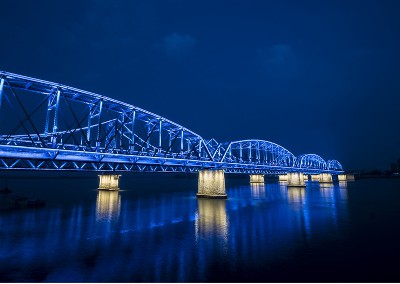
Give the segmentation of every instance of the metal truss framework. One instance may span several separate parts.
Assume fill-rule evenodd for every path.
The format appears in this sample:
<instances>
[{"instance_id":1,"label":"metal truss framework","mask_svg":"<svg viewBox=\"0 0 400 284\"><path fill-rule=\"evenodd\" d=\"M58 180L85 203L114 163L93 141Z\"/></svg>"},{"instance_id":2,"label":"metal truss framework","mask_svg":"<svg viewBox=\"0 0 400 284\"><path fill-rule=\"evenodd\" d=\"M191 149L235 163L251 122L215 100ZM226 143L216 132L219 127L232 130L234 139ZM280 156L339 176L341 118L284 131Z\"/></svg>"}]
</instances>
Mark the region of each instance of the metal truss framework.
<instances>
[{"instance_id":1,"label":"metal truss framework","mask_svg":"<svg viewBox=\"0 0 400 284\"><path fill-rule=\"evenodd\" d=\"M205 140L199 135L180 125L165 118L132 105L103 96L63 85L6 72L0 71L0 170L61 170L118 172L127 171L150 172L196 172L202 169L223 169L226 173L279 174L290 172L319 173L324 172L336 174L343 172L341 164L335 160L324 161L320 156L313 154L300 155L296 158L291 152L279 145L268 141L253 139L221 143L213 139Z\"/></svg>"},{"instance_id":2,"label":"metal truss framework","mask_svg":"<svg viewBox=\"0 0 400 284\"><path fill-rule=\"evenodd\" d=\"M336 160L329 160L325 163L327 164L327 169L330 170L343 170L342 165Z\"/></svg>"}]
</instances>

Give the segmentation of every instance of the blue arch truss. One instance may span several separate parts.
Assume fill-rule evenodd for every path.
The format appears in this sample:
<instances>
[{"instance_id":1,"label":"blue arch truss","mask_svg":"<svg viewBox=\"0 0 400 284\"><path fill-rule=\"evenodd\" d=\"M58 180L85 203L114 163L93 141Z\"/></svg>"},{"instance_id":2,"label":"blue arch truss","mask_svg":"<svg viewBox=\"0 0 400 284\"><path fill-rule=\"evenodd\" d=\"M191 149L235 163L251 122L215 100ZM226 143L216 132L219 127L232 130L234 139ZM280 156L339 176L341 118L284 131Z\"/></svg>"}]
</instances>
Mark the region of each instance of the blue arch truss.
<instances>
[{"instance_id":1,"label":"blue arch truss","mask_svg":"<svg viewBox=\"0 0 400 284\"><path fill-rule=\"evenodd\" d=\"M335 160L329 160L325 163L327 163L327 166L328 170L336 170L341 171L343 170L342 166L339 161Z\"/></svg>"},{"instance_id":2,"label":"blue arch truss","mask_svg":"<svg viewBox=\"0 0 400 284\"><path fill-rule=\"evenodd\" d=\"M245 173L276 174L297 171L331 172L338 173L343 171L339 161L333 160L326 162L317 155L301 155L296 158L291 152L276 143L257 139L252 139L220 143L213 139L206 140L196 133L168 119L143 109L108 97L60 84L2 71L0 71L0 169L37 170L115 171L184 172L195 172L206 168L223 169L229 173Z\"/></svg>"},{"instance_id":3,"label":"blue arch truss","mask_svg":"<svg viewBox=\"0 0 400 284\"><path fill-rule=\"evenodd\" d=\"M297 157L294 164L295 167L305 169L316 169L327 170L327 165L324 159L318 155L314 154L302 154Z\"/></svg>"}]
</instances>

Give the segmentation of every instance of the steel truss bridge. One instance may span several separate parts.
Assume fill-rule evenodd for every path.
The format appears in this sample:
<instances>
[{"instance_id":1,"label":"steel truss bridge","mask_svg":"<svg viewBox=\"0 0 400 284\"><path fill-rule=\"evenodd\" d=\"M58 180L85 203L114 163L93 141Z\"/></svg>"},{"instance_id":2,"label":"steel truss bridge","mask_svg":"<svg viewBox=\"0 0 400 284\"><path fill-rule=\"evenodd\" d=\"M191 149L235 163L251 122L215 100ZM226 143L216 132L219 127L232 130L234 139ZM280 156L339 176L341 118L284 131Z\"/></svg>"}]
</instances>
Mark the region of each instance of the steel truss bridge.
<instances>
[{"instance_id":1,"label":"steel truss bridge","mask_svg":"<svg viewBox=\"0 0 400 284\"><path fill-rule=\"evenodd\" d=\"M222 169L227 173L270 174L284 174L290 172L300 172L308 174L328 173L337 174L344 173L341 164L335 160L326 160L315 154L305 154L296 156L282 146L268 141L253 139L220 143L213 139L207 140L190 130L163 117L132 105L104 96L60 84L37 79L7 72L0 71L0 170L53 170L119 172L127 171L144 172L196 172L203 169Z\"/></svg>"}]
</instances>

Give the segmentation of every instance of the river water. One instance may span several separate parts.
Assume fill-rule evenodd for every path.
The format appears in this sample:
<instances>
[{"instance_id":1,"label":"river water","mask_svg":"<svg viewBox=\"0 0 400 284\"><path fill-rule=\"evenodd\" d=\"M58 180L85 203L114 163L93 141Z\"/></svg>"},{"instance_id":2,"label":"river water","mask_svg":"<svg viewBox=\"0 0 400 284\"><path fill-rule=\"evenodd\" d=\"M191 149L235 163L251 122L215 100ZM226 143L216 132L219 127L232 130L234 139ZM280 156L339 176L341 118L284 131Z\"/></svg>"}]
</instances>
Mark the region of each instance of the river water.
<instances>
[{"instance_id":1,"label":"river water","mask_svg":"<svg viewBox=\"0 0 400 284\"><path fill-rule=\"evenodd\" d=\"M196 199L197 183L196 176L179 176L164 174L126 174L121 177L119 192L97 191L97 178L95 174L83 175L70 174L62 177L22 177L3 174L0 178L0 186L12 189L12 194L46 199L46 207L33 209L1 209L0 214L0 281L7 282L268 282L339 282L400 281L400 179L369 179L323 185L316 182L308 182L306 188L287 188L286 184L272 181L262 184L249 184L248 177L238 178L228 175L226 182L227 200Z\"/></svg>"}]
</instances>

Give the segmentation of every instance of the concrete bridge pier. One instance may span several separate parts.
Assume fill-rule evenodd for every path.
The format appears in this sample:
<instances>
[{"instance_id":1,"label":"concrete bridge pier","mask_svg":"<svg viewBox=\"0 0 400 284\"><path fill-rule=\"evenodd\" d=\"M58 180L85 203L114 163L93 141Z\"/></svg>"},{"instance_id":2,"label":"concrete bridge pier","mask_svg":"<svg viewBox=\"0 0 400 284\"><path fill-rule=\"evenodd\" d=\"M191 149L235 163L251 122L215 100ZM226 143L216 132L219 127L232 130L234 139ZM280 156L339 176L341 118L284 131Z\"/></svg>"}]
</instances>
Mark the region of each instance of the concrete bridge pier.
<instances>
[{"instance_id":1,"label":"concrete bridge pier","mask_svg":"<svg viewBox=\"0 0 400 284\"><path fill-rule=\"evenodd\" d=\"M99 175L99 186L98 190L103 190L112 191L119 190L119 177L122 175L112 174L102 174L104 175Z\"/></svg>"},{"instance_id":2,"label":"concrete bridge pier","mask_svg":"<svg viewBox=\"0 0 400 284\"><path fill-rule=\"evenodd\" d=\"M289 173L287 174L288 182L288 187L305 187L304 176L304 174L302 173L292 172L294 173Z\"/></svg>"},{"instance_id":3,"label":"concrete bridge pier","mask_svg":"<svg viewBox=\"0 0 400 284\"><path fill-rule=\"evenodd\" d=\"M200 198L226 199L227 197L225 189L225 179L223 170L212 170L209 169L205 170L200 170L198 178L198 190L197 197Z\"/></svg>"},{"instance_id":4,"label":"concrete bridge pier","mask_svg":"<svg viewBox=\"0 0 400 284\"><path fill-rule=\"evenodd\" d=\"M281 174L283 175L279 175L278 178L280 182L282 181L283 182L287 182L288 180L288 175L286 174Z\"/></svg>"},{"instance_id":5,"label":"concrete bridge pier","mask_svg":"<svg viewBox=\"0 0 400 284\"><path fill-rule=\"evenodd\" d=\"M318 181L319 183L321 176L320 178L320 174L312 174L311 177L311 181Z\"/></svg>"},{"instance_id":6,"label":"concrete bridge pier","mask_svg":"<svg viewBox=\"0 0 400 284\"><path fill-rule=\"evenodd\" d=\"M264 175L260 174L251 174L250 177L250 183L264 183Z\"/></svg>"},{"instance_id":7,"label":"concrete bridge pier","mask_svg":"<svg viewBox=\"0 0 400 284\"><path fill-rule=\"evenodd\" d=\"M346 174L339 174L337 177L339 182L343 181L347 181L347 177Z\"/></svg>"},{"instance_id":8,"label":"concrete bridge pier","mask_svg":"<svg viewBox=\"0 0 400 284\"><path fill-rule=\"evenodd\" d=\"M332 175L333 174L325 173L321 173L320 176L320 183L331 183L333 182Z\"/></svg>"}]
</instances>

